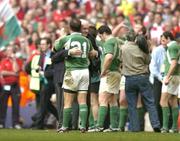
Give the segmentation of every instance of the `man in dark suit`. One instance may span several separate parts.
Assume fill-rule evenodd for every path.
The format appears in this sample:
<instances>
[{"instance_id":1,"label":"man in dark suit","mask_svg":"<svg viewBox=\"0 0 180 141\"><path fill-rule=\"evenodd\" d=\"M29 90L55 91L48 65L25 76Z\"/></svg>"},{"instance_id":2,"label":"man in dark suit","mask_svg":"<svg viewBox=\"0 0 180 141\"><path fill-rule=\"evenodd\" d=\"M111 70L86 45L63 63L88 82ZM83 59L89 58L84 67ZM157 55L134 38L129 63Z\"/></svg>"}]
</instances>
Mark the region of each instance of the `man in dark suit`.
<instances>
[{"instance_id":1,"label":"man in dark suit","mask_svg":"<svg viewBox=\"0 0 180 141\"><path fill-rule=\"evenodd\" d=\"M63 115L62 116L63 110L63 92L62 85L64 74L65 69L64 66L64 61L65 57L69 56L68 55L68 51L66 50L61 50L61 51L54 53L53 54L51 57L52 65L53 63L54 75L53 73L54 81L55 89L57 105L57 109L59 117L59 123L58 127L59 129L62 125Z\"/></svg>"},{"instance_id":2,"label":"man in dark suit","mask_svg":"<svg viewBox=\"0 0 180 141\"><path fill-rule=\"evenodd\" d=\"M58 121L58 113L56 109L50 100L51 96L55 93L55 89L53 81L53 77L54 71L51 62L51 52L50 48L52 44L51 40L48 38L41 38L40 41L40 46L41 52L38 65L39 65L39 68L35 71L39 72L40 78L40 85L42 86L40 92L40 107L35 117L35 119L33 124L33 128L38 129L43 129L44 127L44 121L47 111L51 112L56 118Z\"/></svg>"}]
</instances>

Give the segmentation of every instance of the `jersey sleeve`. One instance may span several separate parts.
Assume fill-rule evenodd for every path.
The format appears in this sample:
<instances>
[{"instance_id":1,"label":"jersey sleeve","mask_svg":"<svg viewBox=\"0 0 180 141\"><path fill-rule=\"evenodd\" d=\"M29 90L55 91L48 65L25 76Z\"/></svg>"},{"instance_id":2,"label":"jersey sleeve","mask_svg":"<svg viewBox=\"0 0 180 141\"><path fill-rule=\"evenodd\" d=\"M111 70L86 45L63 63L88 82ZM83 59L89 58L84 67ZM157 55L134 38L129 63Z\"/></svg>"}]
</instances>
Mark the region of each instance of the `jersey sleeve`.
<instances>
[{"instance_id":1,"label":"jersey sleeve","mask_svg":"<svg viewBox=\"0 0 180 141\"><path fill-rule=\"evenodd\" d=\"M114 54L114 48L112 44L110 43L105 43L104 46L104 54Z\"/></svg>"},{"instance_id":2,"label":"jersey sleeve","mask_svg":"<svg viewBox=\"0 0 180 141\"><path fill-rule=\"evenodd\" d=\"M60 39L59 39L55 41L54 47L55 51L57 51L63 48L64 47L65 37Z\"/></svg>"},{"instance_id":3,"label":"jersey sleeve","mask_svg":"<svg viewBox=\"0 0 180 141\"><path fill-rule=\"evenodd\" d=\"M174 46L169 48L169 53L171 60L176 59L178 59L179 55L179 46L178 45L174 45Z\"/></svg>"}]
</instances>

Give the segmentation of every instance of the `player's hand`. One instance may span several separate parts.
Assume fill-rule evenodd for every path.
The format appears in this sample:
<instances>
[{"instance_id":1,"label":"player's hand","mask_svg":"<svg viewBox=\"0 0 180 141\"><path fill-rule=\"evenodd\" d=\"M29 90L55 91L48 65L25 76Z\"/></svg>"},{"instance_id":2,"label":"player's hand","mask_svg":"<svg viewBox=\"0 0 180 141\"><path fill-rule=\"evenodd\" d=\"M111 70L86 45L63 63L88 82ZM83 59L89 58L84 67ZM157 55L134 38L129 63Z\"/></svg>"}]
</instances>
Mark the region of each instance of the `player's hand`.
<instances>
[{"instance_id":1,"label":"player's hand","mask_svg":"<svg viewBox=\"0 0 180 141\"><path fill-rule=\"evenodd\" d=\"M106 76L109 71L110 70L103 70L101 73L100 77L102 77Z\"/></svg>"},{"instance_id":2,"label":"player's hand","mask_svg":"<svg viewBox=\"0 0 180 141\"><path fill-rule=\"evenodd\" d=\"M94 50L92 50L89 55L90 57L91 58L98 57L98 51Z\"/></svg>"},{"instance_id":3,"label":"player's hand","mask_svg":"<svg viewBox=\"0 0 180 141\"><path fill-rule=\"evenodd\" d=\"M165 77L164 81L163 81L165 85L168 85L169 82L172 77Z\"/></svg>"},{"instance_id":4,"label":"player's hand","mask_svg":"<svg viewBox=\"0 0 180 141\"><path fill-rule=\"evenodd\" d=\"M81 50L76 48L72 48L71 50L70 48L68 54L71 56L81 55L82 53L82 51Z\"/></svg>"}]
</instances>

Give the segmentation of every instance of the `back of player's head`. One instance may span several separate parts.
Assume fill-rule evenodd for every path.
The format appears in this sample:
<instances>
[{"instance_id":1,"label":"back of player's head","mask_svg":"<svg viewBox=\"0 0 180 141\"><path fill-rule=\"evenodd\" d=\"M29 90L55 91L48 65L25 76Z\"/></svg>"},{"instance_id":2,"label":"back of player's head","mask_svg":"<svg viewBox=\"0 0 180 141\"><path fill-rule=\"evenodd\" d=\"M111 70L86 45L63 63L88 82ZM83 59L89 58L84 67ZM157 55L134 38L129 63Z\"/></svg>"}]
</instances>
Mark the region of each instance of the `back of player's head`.
<instances>
[{"instance_id":1,"label":"back of player's head","mask_svg":"<svg viewBox=\"0 0 180 141\"><path fill-rule=\"evenodd\" d=\"M109 35L113 33L112 32L110 28L106 25L104 25L100 26L100 28L98 29L98 33L101 34L105 33Z\"/></svg>"},{"instance_id":2,"label":"back of player's head","mask_svg":"<svg viewBox=\"0 0 180 141\"><path fill-rule=\"evenodd\" d=\"M77 18L72 18L70 21L70 29L75 32L81 32L81 21Z\"/></svg>"}]
</instances>

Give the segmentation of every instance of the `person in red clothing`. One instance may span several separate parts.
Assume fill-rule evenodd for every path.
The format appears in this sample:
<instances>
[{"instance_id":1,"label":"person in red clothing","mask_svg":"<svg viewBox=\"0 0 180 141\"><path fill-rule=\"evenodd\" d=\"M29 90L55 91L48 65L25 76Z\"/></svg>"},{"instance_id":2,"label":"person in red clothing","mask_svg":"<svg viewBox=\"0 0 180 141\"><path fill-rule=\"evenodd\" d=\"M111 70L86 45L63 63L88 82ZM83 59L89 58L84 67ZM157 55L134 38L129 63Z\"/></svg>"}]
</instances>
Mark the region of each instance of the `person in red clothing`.
<instances>
[{"instance_id":1,"label":"person in red clothing","mask_svg":"<svg viewBox=\"0 0 180 141\"><path fill-rule=\"evenodd\" d=\"M20 94L20 88L18 83L19 79L19 71L21 70L22 64L21 60L15 57L15 48L12 46L7 46L5 52L6 57L3 58L0 63L0 81L2 88L1 87L0 98L0 128L4 128L5 127L5 123L7 108L8 97L11 96L12 98L12 123L14 128L17 129L21 129L21 127L19 123L19 112Z\"/></svg>"}]
</instances>

